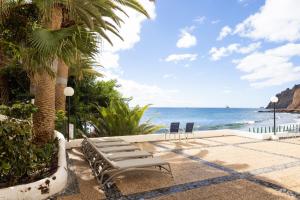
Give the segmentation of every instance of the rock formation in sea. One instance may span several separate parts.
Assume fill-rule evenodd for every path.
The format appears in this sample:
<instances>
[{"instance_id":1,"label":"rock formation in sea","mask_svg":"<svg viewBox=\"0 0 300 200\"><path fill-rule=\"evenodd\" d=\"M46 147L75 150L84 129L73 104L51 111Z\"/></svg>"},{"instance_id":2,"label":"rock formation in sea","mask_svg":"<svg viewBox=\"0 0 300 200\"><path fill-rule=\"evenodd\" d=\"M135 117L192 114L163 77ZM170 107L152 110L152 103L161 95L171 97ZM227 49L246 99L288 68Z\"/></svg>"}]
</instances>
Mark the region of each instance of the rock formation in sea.
<instances>
[{"instance_id":1,"label":"rock formation in sea","mask_svg":"<svg viewBox=\"0 0 300 200\"><path fill-rule=\"evenodd\" d=\"M299 84L297 85L296 85L291 89L288 88L280 93L277 94L276 96L277 96L279 100L276 106L277 109L287 109L289 110L300 109L300 84ZM266 108L269 109L273 108L273 104L270 102Z\"/></svg>"}]
</instances>

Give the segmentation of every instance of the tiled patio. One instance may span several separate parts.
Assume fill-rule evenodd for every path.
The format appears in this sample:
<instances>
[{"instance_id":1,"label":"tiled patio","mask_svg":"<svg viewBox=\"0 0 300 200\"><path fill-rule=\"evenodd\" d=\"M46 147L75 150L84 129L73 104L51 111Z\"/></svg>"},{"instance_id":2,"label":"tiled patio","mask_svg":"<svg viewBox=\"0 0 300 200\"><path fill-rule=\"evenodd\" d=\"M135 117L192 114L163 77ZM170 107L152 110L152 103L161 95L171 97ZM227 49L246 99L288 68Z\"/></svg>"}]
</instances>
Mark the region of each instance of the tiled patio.
<instances>
[{"instance_id":1,"label":"tiled patio","mask_svg":"<svg viewBox=\"0 0 300 200\"><path fill-rule=\"evenodd\" d=\"M217 136L186 140L176 141L163 141L135 143L144 150L154 153L154 156L159 156L171 163L174 176L173 180L170 176L157 172L130 172L116 179L114 185L104 191L100 190L90 170L79 149L72 149L69 153L70 160L72 161L69 167L75 174L77 178L78 190L71 194L59 197L60 200L73 199L142 199L169 200L178 199L190 200L211 199L300 199L300 138L287 139L276 141L268 141L258 140L229 135L219 137Z\"/></svg>"}]
</instances>

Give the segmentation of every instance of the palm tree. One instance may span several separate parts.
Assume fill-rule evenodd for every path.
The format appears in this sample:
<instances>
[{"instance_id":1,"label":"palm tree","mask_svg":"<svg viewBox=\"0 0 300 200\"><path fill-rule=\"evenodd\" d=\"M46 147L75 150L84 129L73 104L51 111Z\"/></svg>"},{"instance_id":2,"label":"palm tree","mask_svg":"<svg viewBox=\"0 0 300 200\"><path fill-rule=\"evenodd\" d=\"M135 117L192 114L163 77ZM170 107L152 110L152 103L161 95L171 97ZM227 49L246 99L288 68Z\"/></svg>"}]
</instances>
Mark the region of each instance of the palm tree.
<instances>
[{"instance_id":1,"label":"palm tree","mask_svg":"<svg viewBox=\"0 0 300 200\"><path fill-rule=\"evenodd\" d=\"M148 121L141 123L141 120L143 116L145 111L149 108L149 105L142 107L137 106L131 109L127 103L123 101L118 100L114 100L110 102L109 107L104 107L96 106L98 117L91 117L91 121L95 128L96 133L101 136L109 136L130 135L147 134L152 133L162 128L162 126L158 126L150 124L150 121Z\"/></svg>"},{"instance_id":2,"label":"palm tree","mask_svg":"<svg viewBox=\"0 0 300 200\"><path fill-rule=\"evenodd\" d=\"M18 58L31 77L31 81L35 83L36 87L35 103L40 110L33 117L35 138L36 142L42 144L50 140L53 135L54 127L55 105L55 76L58 58L59 58L68 63L77 52L81 52L84 56L92 56L96 51L96 35L77 25L61 30L61 25L59 22L62 18L62 12L54 6L47 14L47 11L37 7L38 6L42 7L45 2L41 2L42 5L20 1L16 2L11 1L2 3L5 5L5 9L1 9L1 21L9 19L14 15L16 11L25 10L29 7L36 7L40 12L40 16L38 20L36 20L32 30L28 31L26 37L19 41L15 40L14 43L18 44ZM55 20L49 20L50 18ZM12 31L13 33L17 31Z\"/></svg>"},{"instance_id":3,"label":"palm tree","mask_svg":"<svg viewBox=\"0 0 300 200\"><path fill-rule=\"evenodd\" d=\"M96 65L97 64L93 62L91 58L85 57L80 54L78 54L74 60L74 62L70 64L70 70L69 67L63 61L59 61L56 84L56 92L55 103L56 111L61 110L65 110L65 105L66 99L64 93L64 88L66 87L68 79L69 76L73 76L76 80L80 80L83 78L84 74L90 75L94 75L98 77L104 76L100 73L94 70L92 66Z\"/></svg>"},{"instance_id":4,"label":"palm tree","mask_svg":"<svg viewBox=\"0 0 300 200\"><path fill-rule=\"evenodd\" d=\"M83 24L89 28L97 32L112 45L112 43L108 36L107 37L106 31L114 33L122 39L122 37L117 34L118 29L112 24L108 20L104 20L105 17L113 20L118 26L123 20L115 14L114 11L118 10L126 14L119 5L121 5L133 8L137 11L142 13L148 17L149 17L147 13L141 5L135 0L113 0L100 3L101 2L93 2L93 3L89 0L87 7L80 10L76 7L78 2L74 1L75 3L72 8L71 8L64 13L64 19L63 17L62 27L67 27L75 21ZM58 67L56 85L55 104L56 110L65 110L65 104L66 98L63 92L65 87L67 86L68 74L68 65L64 62L60 60L58 63ZM70 13L72 10L76 12L77 18L75 19L70 16ZM91 20L95 15L97 20ZM97 6L99 10L97 12ZM64 8L65 5L61 6Z\"/></svg>"},{"instance_id":5,"label":"palm tree","mask_svg":"<svg viewBox=\"0 0 300 200\"><path fill-rule=\"evenodd\" d=\"M71 65L69 75L69 76L73 76L75 79L75 80L79 81L83 80L84 76L84 75L88 75L97 77L103 77L103 74L102 74L94 69L93 66L94 66L98 65L92 61L92 60L88 58L84 58L83 56L78 56L78 57L75 61L77 62L72 64Z\"/></svg>"},{"instance_id":6,"label":"palm tree","mask_svg":"<svg viewBox=\"0 0 300 200\"><path fill-rule=\"evenodd\" d=\"M52 138L54 130L55 104L55 86L58 63L65 63L62 68L73 62L78 52L90 59L96 52L95 32L110 42L111 42L105 31L109 31L122 38L118 33L118 28L123 20L117 15L117 11L125 13L120 6L123 5L132 8L148 16L147 12L144 9L136 0L73 0L69 1L61 0L38 0L26 1L18 0L14 1L6 1L2 2L1 7L7 8L12 2L18 6L25 7L29 5L36 7L39 12L39 17L29 38L29 42L24 46L20 46L20 57L23 63L30 72L32 81L35 83L35 103L38 108L38 112L34 114L33 119L35 139L37 143L44 144ZM59 71L66 74L67 70L61 69ZM1 9L1 14L8 10ZM111 18L112 23L107 18Z\"/></svg>"}]
</instances>

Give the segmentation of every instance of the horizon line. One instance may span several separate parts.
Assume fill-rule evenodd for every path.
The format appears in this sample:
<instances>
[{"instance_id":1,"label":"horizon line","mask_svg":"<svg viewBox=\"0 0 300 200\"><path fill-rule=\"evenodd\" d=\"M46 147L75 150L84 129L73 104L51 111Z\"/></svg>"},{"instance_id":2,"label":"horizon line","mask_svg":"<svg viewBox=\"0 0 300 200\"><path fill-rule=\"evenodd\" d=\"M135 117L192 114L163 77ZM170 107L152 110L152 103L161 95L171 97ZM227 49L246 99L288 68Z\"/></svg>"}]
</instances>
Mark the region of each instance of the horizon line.
<instances>
[{"instance_id":1,"label":"horizon line","mask_svg":"<svg viewBox=\"0 0 300 200\"><path fill-rule=\"evenodd\" d=\"M267 109L264 107L228 107L230 108L222 107L203 107L187 106L150 106L150 108L217 108L232 109L242 109L240 108L249 109Z\"/></svg>"}]
</instances>

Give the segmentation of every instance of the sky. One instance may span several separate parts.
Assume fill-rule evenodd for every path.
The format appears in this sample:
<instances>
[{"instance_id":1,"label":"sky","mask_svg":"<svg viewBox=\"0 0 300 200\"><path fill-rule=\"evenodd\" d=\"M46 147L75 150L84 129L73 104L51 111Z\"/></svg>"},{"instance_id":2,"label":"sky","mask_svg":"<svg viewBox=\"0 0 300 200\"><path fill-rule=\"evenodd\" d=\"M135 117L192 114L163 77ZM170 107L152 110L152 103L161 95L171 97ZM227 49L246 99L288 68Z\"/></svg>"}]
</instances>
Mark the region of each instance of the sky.
<instances>
[{"instance_id":1,"label":"sky","mask_svg":"<svg viewBox=\"0 0 300 200\"><path fill-rule=\"evenodd\" d=\"M120 85L119 91L126 97L133 97L130 105L140 105L151 104L156 107L226 107L259 107L266 106L269 101L270 97L281 91L292 87L300 82L300 0L294 0L165 0L158 0L154 3L148 0L139 0L151 16L150 20L130 9L126 8L129 17L123 16L124 23L120 29L124 42L110 34L114 45L112 46L103 40L99 46L100 53L96 57L97 62L103 66L96 69L105 74L105 79L116 79Z\"/></svg>"}]
</instances>

